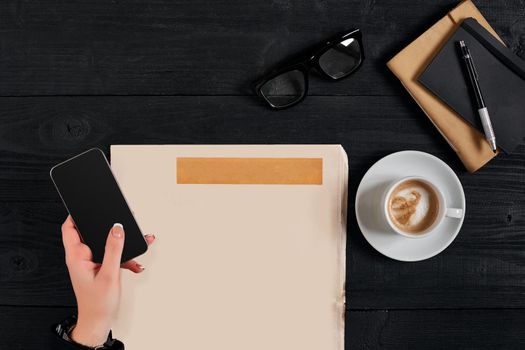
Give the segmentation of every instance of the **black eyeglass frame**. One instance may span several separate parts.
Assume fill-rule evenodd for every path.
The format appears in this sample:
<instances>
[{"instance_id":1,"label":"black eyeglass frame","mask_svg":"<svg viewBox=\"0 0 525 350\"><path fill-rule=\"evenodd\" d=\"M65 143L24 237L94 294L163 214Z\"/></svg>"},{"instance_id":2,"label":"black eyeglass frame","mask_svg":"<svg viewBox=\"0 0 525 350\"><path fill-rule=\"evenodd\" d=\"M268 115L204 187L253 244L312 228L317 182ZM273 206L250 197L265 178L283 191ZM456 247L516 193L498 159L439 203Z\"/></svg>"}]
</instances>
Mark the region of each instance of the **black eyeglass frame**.
<instances>
[{"instance_id":1,"label":"black eyeglass frame","mask_svg":"<svg viewBox=\"0 0 525 350\"><path fill-rule=\"evenodd\" d=\"M362 35L360 29L354 29L352 30L343 32L336 35L324 42L318 45L315 49L311 50L308 54L304 54L298 58L294 59L291 63L284 64L279 68L273 70L256 81L252 86L255 94L264 100L274 109L278 110L291 107L303 101L307 95L309 83L308 78L309 72L313 69L322 76L334 82L342 80L350 76L354 73L361 67L364 60L364 52L362 40ZM330 49L348 38L352 38L356 40L360 49L360 62L350 71L343 76L336 78L329 75L321 68L319 61L322 56ZM280 75L295 70L299 71L303 74L305 86L301 97L296 100L285 105L277 106L271 103L261 91L262 87L269 81Z\"/></svg>"}]
</instances>

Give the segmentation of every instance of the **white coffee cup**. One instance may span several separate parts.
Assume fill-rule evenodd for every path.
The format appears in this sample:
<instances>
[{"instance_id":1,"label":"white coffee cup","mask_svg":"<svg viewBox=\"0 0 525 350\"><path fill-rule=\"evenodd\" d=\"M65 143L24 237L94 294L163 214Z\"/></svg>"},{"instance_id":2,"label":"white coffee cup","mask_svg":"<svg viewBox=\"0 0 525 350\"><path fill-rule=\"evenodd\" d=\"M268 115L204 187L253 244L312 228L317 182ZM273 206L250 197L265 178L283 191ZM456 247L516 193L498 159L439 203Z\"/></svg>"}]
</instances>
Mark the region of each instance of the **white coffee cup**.
<instances>
[{"instance_id":1,"label":"white coffee cup","mask_svg":"<svg viewBox=\"0 0 525 350\"><path fill-rule=\"evenodd\" d=\"M395 232L403 236L411 238L420 238L425 237L436 231L436 229L447 217L457 219L461 219L464 214L463 209L453 208L449 208L447 204L446 199L442 191L435 185L432 182L425 178L417 176L409 176L394 181L386 188L382 201L382 210L386 221L389 227ZM393 223L389 213L389 200L393 192L400 184L410 180L414 180L422 182L426 184L433 189L437 197L439 204L439 211L433 223L427 228L425 230L414 233L407 232L402 230Z\"/></svg>"}]
</instances>

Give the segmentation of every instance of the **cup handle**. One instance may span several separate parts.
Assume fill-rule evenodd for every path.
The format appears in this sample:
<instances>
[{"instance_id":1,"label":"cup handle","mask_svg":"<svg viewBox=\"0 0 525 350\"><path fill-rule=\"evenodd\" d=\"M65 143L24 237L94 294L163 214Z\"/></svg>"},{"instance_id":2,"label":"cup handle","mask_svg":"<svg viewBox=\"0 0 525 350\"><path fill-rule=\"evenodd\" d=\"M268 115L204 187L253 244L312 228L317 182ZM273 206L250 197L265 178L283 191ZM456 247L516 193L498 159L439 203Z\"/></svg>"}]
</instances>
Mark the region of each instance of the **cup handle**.
<instances>
[{"instance_id":1,"label":"cup handle","mask_svg":"<svg viewBox=\"0 0 525 350\"><path fill-rule=\"evenodd\" d=\"M446 210L446 214L444 214L448 217L455 218L462 218L463 216L463 209L453 208L447 208Z\"/></svg>"}]
</instances>

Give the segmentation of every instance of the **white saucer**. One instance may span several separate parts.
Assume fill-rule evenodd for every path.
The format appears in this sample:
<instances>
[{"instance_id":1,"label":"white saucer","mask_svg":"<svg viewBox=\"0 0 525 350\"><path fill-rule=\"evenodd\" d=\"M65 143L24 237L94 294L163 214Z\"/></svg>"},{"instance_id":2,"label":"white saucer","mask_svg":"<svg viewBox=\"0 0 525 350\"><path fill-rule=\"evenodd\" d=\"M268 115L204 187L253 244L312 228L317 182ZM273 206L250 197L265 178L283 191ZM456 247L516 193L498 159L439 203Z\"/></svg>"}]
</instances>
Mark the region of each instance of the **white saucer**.
<instances>
[{"instance_id":1,"label":"white saucer","mask_svg":"<svg viewBox=\"0 0 525 350\"><path fill-rule=\"evenodd\" d=\"M361 181L356 195L355 208L357 221L362 233L367 241L378 251L384 255L393 259L403 261L418 261L430 258L441 252L450 245L459 232L463 222L464 214L462 219L457 219L445 217L442 223L430 235L420 238L408 238L395 233L387 224L381 211L381 199L387 185L397 179L409 176L421 176L427 178L443 191L447 202L447 206L462 209L465 215L466 204L464 192L461 184L457 176L449 166L436 157L427 153L416 151L403 151L388 155L377 162L368 170Z\"/></svg>"}]
</instances>

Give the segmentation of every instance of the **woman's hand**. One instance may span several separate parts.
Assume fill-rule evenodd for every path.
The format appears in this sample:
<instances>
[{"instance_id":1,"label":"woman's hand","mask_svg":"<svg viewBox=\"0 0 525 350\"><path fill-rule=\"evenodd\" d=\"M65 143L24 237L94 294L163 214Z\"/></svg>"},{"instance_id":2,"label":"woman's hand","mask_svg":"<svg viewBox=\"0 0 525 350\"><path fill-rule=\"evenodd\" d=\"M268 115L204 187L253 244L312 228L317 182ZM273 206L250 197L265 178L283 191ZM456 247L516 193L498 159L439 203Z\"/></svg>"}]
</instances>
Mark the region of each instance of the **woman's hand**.
<instances>
[{"instance_id":1,"label":"woman's hand","mask_svg":"<svg viewBox=\"0 0 525 350\"><path fill-rule=\"evenodd\" d=\"M67 266L77 301L78 309L78 322L70 336L76 342L80 344L93 347L103 344L107 339L111 327L111 323L116 315L120 299L120 267L125 268L137 273L143 272L144 267L133 260L127 262L121 265L120 261L124 244L125 236L123 227L119 224L115 224L109 233L106 243L106 247L102 264L97 264L92 261L92 253L89 247L81 242L79 234L75 227L72 219L69 215L62 227L62 234ZM155 235L145 235L148 245L154 243Z\"/></svg>"}]
</instances>

